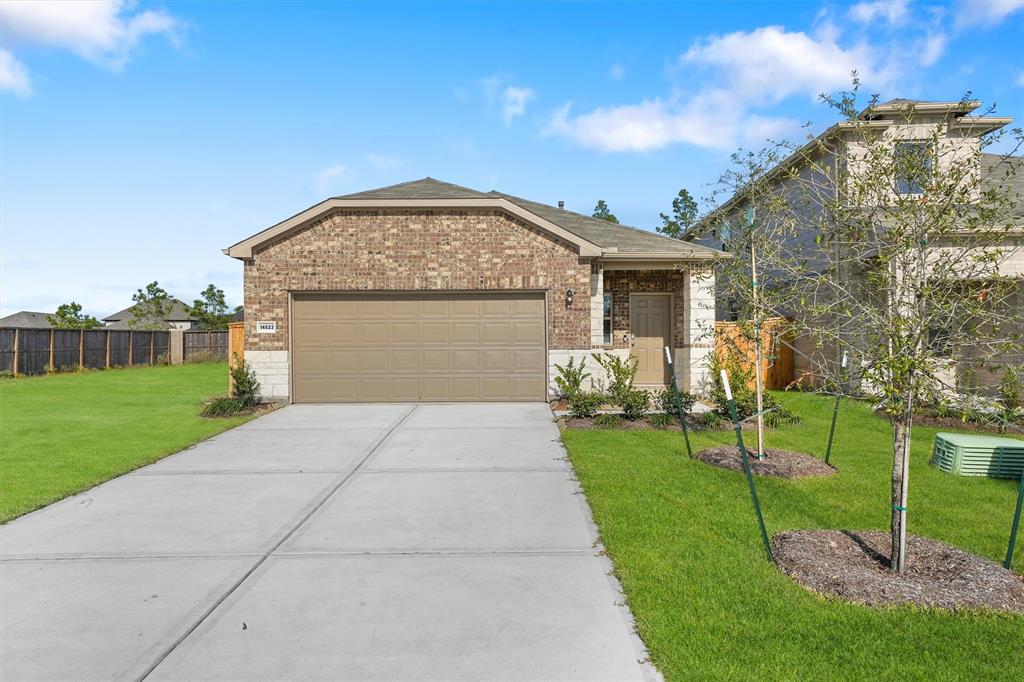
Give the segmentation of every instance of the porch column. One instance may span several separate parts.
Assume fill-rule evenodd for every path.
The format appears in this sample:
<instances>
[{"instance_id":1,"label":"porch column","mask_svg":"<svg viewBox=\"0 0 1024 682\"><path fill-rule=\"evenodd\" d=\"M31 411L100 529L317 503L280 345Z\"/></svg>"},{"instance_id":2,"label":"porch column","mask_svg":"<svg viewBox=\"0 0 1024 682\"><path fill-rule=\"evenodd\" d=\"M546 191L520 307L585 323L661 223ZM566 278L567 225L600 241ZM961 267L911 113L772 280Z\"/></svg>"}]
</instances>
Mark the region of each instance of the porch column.
<instances>
[{"instance_id":1,"label":"porch column","mask_svg":"<svg viewBox=\"0 0 1024 682\"><path fill-rule=\"evenodd\" d=\"M687 269L684 275L685 299L682 341L682 347L676 349L676 371L678 384L682 390L704 395L710 387L710 371L708 366L715 348L715 285L714 272L710 268L705 270Z\"/></svg>"}]
</instances>

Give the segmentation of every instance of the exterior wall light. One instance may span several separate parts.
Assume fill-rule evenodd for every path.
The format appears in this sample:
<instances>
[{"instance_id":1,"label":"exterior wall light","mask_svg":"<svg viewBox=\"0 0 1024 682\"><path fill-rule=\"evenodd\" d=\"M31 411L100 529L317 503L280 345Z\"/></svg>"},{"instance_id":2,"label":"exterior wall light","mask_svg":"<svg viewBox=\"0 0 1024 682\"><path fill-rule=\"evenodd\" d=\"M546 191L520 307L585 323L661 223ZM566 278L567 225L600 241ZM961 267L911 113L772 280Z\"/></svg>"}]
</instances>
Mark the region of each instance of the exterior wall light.
<instances>
[{"instance_id":1,"label":"exterior wall light","mask_svg":"<svg viewBox=\"0 0 1024 682\"><path fill-rule=\"evenodd\" d=\"M574 297L574 290L570 288L566 290L565 299L565 306L567 309L572 308Z\"/></svg>"}]
</instances>

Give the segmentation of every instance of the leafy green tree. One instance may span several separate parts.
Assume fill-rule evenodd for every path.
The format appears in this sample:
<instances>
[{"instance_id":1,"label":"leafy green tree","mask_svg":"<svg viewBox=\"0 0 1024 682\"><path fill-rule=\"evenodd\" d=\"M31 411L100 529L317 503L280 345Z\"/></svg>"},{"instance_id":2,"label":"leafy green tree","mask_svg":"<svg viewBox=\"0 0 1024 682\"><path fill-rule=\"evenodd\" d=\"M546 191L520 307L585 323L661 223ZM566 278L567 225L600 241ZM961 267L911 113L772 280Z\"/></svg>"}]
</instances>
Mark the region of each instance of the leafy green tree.
<instances>
[{"instance_id":1,"label":"leafy green tree","mask_svg":"<svg viewBox=\"0 0 1024 682\"><path fill-rule=\"evenodd\" d=\"M656 231L662 234L673 238L680 239L690 230L697 221L698 213L697 203L686 189L680 189L677 196L672 202L672 215L660 214L663 225L656 227Z\"/></svg>"},{"instance_id":2,"label":"leafy green tree","mask_svg":"<svg viewBox=\"0 0 1024 682\"><path fill-rule=\"evenodd\" d=\"M224 291L211 283L201 294L199 299L195 299L192 306L187 306L188 313L197 320L198 329L209 330L225 330L234 313L238 311L240 307L232 309L226 305Z\"/></svg>"},{"instance_id":3,"label":"leafy green tree","mask_svg":"<svg viewBox=\"0 0 1024 682\"><path fill-rule=\"evenodd\" d=\"M608 221L617 224L620 222L615 215L611 213L605 200L601 199L597 203L592 214L592 217Z\"/></svg>"},{"instance_id":4,"label":"leafy green tree","mask_svg":"<svg viewBox=\"0 0 1024 682\"><path fill-rule=\"evenodd\" d=\"M58 307L54 315L47 316L48 321L54 328L61 329L89 329L101 327L102 323L94 317L82 313L82 306L76 302L72 301L69 303L63 304Z\"/></svg>"},{"instance_id":5,"label":"leafy green tree","mask_svg":"<svg viewBox=\"0 0 1024 682\"><path fill-rule=\"evenodd\" d=\"M161 329L165 327L165 319L170 312L173 304L167 292L159 286L157 280L146 285L145 289L140 289L131 297L135 304L132 309L132 317L128 322L129 327L141 329Z\"/></svg>"}]
</instances>

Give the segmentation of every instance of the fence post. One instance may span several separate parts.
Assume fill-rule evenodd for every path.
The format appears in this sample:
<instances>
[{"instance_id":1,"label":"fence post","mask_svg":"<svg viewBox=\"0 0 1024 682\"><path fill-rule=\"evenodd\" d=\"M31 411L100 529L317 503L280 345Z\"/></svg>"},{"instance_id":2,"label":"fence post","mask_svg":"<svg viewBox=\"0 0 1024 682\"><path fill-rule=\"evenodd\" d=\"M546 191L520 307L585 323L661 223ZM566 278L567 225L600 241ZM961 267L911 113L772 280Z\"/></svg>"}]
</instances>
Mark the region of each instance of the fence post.
<instances>
[{"instance_id":1,"label":"fence post","mask_svg":"<svg viewBox=\"0 0 1024 682\"><path fill-rule=\"evenodd\" d=\"M13 368L13 375L17 376L19 372L19 329L15 327L14 334Z\"/></svg>"},{"instance_id":2,"label":"fence post","mask_svg":"<svg viewBox=\"0 0 1024 682\"><path fill-rule=\"evenodd\" d=\"M128 367L133 366L133 341L134 331L130 330L129 333L129 348Z\"/></svg>"},{"instance_id":3,"label":"fence post","mask_svg":"<svg viewBox=\"0 0 1024 682\"><path fill-rule=\"evenodd\" d=\"M56 369L54 366L54 329L51 327L49 337L49 365L50 371L54 371Z\"/></svg>"},{"instance_id":4,"label":"fence post","mask_svg":"<svg viewBox=\"0 0 1024 682\"><path fill-rule=\"evenodd\" d=\"M149 363L151 366L155 365L155 332L150 332L150 359Z\"/></svg>"},{"instance_id":5,"label":"fence post","mask_svg":"<svg viewBox=\"0 0 1024 682\"><path fill-rule=\"evenodd\" d=\"M105 349L105 368L110 369L110 329L106 330Z\"/></svg>"},{"instance_id":6,"label":"fence post","mask_svg":"<svg viewBox=\"0 0 1024 682\"><path fill-rule=\"evenodd\" d=\"M80 329L79 355L78 364L78 371L84 371L84 329Z\"/></svg>"}]
</instances>

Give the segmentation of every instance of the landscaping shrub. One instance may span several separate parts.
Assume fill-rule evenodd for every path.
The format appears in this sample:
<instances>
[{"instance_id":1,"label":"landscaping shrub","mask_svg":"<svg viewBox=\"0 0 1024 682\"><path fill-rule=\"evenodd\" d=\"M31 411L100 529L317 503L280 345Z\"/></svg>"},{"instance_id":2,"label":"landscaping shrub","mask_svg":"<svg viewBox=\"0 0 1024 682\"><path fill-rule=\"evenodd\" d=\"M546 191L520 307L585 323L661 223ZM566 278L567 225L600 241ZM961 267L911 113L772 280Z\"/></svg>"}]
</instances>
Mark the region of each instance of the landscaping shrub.
<instances>
[{"instance_id":1,"label":"landscaping shrub","mask_svg":"<svg viewBox=\"0 0 1024 682\"><path fill-rule=\"evenodd\" d=\"M570 357L569 361L564 367L557 364L554 365L558 372L558 376L555 377L554 381L560 392L561 397L568 398L578 395L582 392L582 387L583 381L591 376L585 369L585 362L582 358L577 366L575 363L575 357Z\"/></svg>"},{"instance_id":2,"label":"landscaping shrub","mask_svg":"<svg viewBox=\"0 0 1024 682\"><path fill-rule=\"evenodd\" d=\"M580 392L567 398L571 418L586 418L593 417L598 409L606 402L606 397L602 394L598 392Z\"/></svg>"},{"instance_id":3,"label":"landscaping shrub","mask_svg":"<svg viewBox=\"0 0 1024 682\"><path fill-rule=\"evenodd\" d=\"M676 418L668 413L657 413L648 417L648 422L653 428L662 429L668 428L672 424L673 424Z\"/></svg>"},{"instance_id":4,"label":"landscaping shrub","mask_svg":"<svg viewBox=\"0 0 1024 682\"><path fill-rule=\"evenodd\" d=\"M1019 407L1024 407L1024 389L1015 368L1008 368L1004 373L998 388L998 397L1005 410L1014 410Z\"/></svg>"},{"instance_id":5,"label":"landscaping shrub","mask_svg":"<svg viewBox=\"0 0 1024 682\"><path fill-rule=\"evenodd\" d=\"M699 423L703 426L709 429L713 429L719 427L719 426L723 420L716 412L710 411L700 414L697 419Z\"/></svg>"},{"instance_id":6,"label":"landscaping shrub","mask_svg":"<svg viewBox=\"0 0 1024 682\"><path fill-rule=\"evenodd\" d=\"M677 398L682 404L682 409L685 414L690 412L697 399L693 393L677 391L669 387L658 393L656 398L658 403L662 410L673 415L677 414L677 408L676 404Z\"/></svg>"},{"instance_id":7,"label":"landscaping shrub","mask_svg":"<svg viewBox=\"0 0 1024 682\"><path fill-rule=\"evenodd\" d=\"M225 417L234 416L247 411L252 407L245 405L240 399L233 397L221 397L213 400L205 405L200 415L207 417Z\"/></svg>"},{"instance_id":8,"label":"landscaping shrub","mask_svg":"<svg viewBox=\"0 0 1024 682\"><path fill-rule=\"evenodd\" d=\"M753 387L754 379L753 369L746 366L732 356L727 356L723 363L714 353L710 367L713 381L709 397L715 405L715 413L724 418L731 418L725 393L721 380L720 371L725 368L728 376L738 417L741 421L757 413L756 389ZM765 424L770 427L800 422L800 417L777 402L770 393L764 392L762 401Z\"/></svg>"},{"instance_id":9,"label":"landscaping shrub","mask_svg":"<svg viewBox=\"0 0 1024 682\"><path fill-rule=\"evenodd\" d=\"M627 392L633 389L633 385L638 367L636 360L631 356L624 359L618 356L607 353L601 354L594 353L592 357L605 371L609 380L608 392L614 402L622 404L621 397Z\"/></svg>"},{"instance_id":10,"label":"landscaping shrub","mask_svg":"<svg viewBox=\"0 0 1024 682\"><path fill-rule=\"evenodd\" d=\"M595 417L593 421L594 425L601 428L617 428L621 422L621 418L616 415L610 414L602 414Z\"/></svg>"},{"instance_id":11,"label":"landscaping shrub","mask_svg":"<svg viewBox=\"0 0 1024 682\"><path fill-rule=\"evenodd\" d=\"M616 397L616 401L622 411L623 417L631 421L640 419L648 412L651 395L649 391L640 389L630 388L628 389L621 389L619 393Z\"/></svg>"},{"instance_id":12,"label":"landscaping shrub","mask_svg":"<svg viewBox=\"0 0 1024 682\"><path fill-rule=\"evenodd\" d=\"M247 362L235 354L235 364L230 370L233 382L232 397L240 401L244 408L252 407L258 404L260 400L260 385L252 368Z\"/></svg>"}]
</instances>

